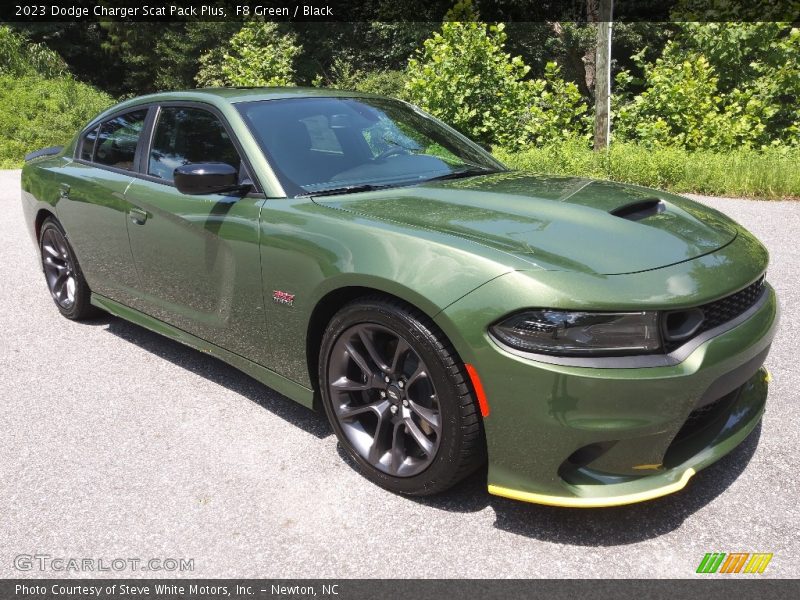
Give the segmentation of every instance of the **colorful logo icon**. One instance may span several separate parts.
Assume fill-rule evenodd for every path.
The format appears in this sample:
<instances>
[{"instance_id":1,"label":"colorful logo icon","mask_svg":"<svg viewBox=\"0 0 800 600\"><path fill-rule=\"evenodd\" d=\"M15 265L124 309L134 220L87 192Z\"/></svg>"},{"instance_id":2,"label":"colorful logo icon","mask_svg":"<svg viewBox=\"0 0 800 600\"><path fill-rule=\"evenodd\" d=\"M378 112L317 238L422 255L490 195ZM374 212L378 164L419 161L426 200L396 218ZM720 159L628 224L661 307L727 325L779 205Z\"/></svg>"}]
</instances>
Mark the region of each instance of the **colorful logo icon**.
<instances>
[{"instance_id":1,"label":"colorful logo icon","mask_svg":"<svg viewBox=\"0 0 800 600\"><path fill-rule=\"evenodd\" d=\"M773 553L706 553L695 572L706 574L716 573L727 574L762 574L765 570L773 557Z\"/></svg>"}]
</instances>

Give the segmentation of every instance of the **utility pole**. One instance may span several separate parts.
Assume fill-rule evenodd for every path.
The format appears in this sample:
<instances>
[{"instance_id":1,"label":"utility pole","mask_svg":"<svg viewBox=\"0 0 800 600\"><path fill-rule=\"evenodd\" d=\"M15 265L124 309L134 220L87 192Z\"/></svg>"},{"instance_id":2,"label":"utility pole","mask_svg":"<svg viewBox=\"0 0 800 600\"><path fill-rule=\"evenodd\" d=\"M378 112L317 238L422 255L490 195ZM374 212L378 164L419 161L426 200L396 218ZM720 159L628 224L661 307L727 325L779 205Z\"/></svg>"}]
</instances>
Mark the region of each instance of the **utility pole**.
<instances>
[{"instance_id":1,"label":"utility pole","mask_svg":"<svg viewBox=\"0 0 800 600\"><path fill-rule=\"evenodd\" d=\"M611 77L611 44L612 32L613 0L598 0L597 38L596 47L595 105L594 150L603 150L608 148L610 133L610 99Z\"/></svg>"}]
</instances>

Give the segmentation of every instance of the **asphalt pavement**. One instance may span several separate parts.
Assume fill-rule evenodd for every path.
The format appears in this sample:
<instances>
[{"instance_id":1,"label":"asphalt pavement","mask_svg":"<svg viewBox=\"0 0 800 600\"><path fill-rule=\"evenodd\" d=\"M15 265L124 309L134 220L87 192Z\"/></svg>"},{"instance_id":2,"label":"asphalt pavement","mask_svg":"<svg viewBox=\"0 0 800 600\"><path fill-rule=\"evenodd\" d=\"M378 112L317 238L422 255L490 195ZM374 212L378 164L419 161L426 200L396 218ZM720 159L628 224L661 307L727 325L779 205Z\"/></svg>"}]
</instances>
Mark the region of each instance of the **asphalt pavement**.
<instances>
[{"instance_id":1,"label":"asphalt pavement","mask_svg":"<svg viewBox=\"0 0 800 600\"><path fill-rule=\"evenodd\" d=\"M643 504L608 509L576 510L530 505L489 496L480 473L441 496L415 500L393 495L368 482L346 461L324 416L307 410L220 361L114 317L105 317L83 324L62 319L48 295L35 251L24 226L19 197L19 170L0 172L0 298L0 577L123 576L274 577L691 577L706 552L767 552L775 554L763 577L796 577L800 571L800 520L798 452L800 445L799 369L800 326L800 203L697 198L725 212L755 233L772 252L768 280L777 288L782 306L782 323L767 364L774 376L763 425L731 455L698 474L681 493ZM116 559L188 559L184 571L125 569L99 572L55 571L49 560L88 557L96 567ZM46 555L51 558L20 560L19 556Z\"/></svg>"}]
</instances>

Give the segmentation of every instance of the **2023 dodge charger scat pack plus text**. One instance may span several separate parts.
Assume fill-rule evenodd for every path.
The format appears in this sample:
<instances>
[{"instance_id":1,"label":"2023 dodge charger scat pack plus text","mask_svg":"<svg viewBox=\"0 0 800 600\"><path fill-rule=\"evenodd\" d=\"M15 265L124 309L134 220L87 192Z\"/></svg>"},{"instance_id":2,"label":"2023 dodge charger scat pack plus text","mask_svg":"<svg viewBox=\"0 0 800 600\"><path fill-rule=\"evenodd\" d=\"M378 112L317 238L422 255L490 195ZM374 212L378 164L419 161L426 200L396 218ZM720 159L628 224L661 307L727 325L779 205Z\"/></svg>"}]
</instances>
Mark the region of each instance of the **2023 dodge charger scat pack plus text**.
<instances>
[{"instance_id":1,"label":"2023 dodge charger scat pack plus text","mask_svg":"<svg viewBox=\"0 0 800 600\"><path fill-rule=\"evenodd\" d=\"M752 235L722 214L679 196L634 186L569 177L542 177L508 170L480 146L411 105L382 97L326 90L260 88L199 90L151 95L123 102L94 119L67 145L30 154L22 173L22 199L28 226L39 249L47 285L60 312L79 320L98 308L215 355L303 405L325 411L340 442L367 478L397 493L428 494L444 490L488 462L488 487L493 494L539 503L580 507L627 504L683 489L691 476L735 448L758 424L765 408L768 378L763 366L777 323L777 300L765 277L768 253Z\"/></svg>"}]
</instances>

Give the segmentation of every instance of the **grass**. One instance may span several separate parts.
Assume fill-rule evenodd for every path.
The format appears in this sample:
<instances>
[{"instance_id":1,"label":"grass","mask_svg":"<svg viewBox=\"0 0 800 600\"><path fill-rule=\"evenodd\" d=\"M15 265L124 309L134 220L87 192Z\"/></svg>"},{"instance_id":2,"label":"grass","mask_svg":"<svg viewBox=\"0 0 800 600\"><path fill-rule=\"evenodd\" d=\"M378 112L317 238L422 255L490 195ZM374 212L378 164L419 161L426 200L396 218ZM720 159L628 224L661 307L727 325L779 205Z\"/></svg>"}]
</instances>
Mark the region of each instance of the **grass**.
<instances>
[{"instance_id":1,"label":"grass","mask_svg":"<svg viewBox=\"0 0 800 600\"><path fill-rule=\"evenodd\" d=\"M614 144L607 152L594 152L581 141L570 140L560 144L514 152L496 148L493 154L510 167L539 173L578 176L607 179L679 192L690 192L709 195L771 199L800 199L800 149L767 150L762 152L744 149L728 152L699 151L691 152L676 148L649 149L639 145L627 143Z\"/></svg>"}]
</instances>

